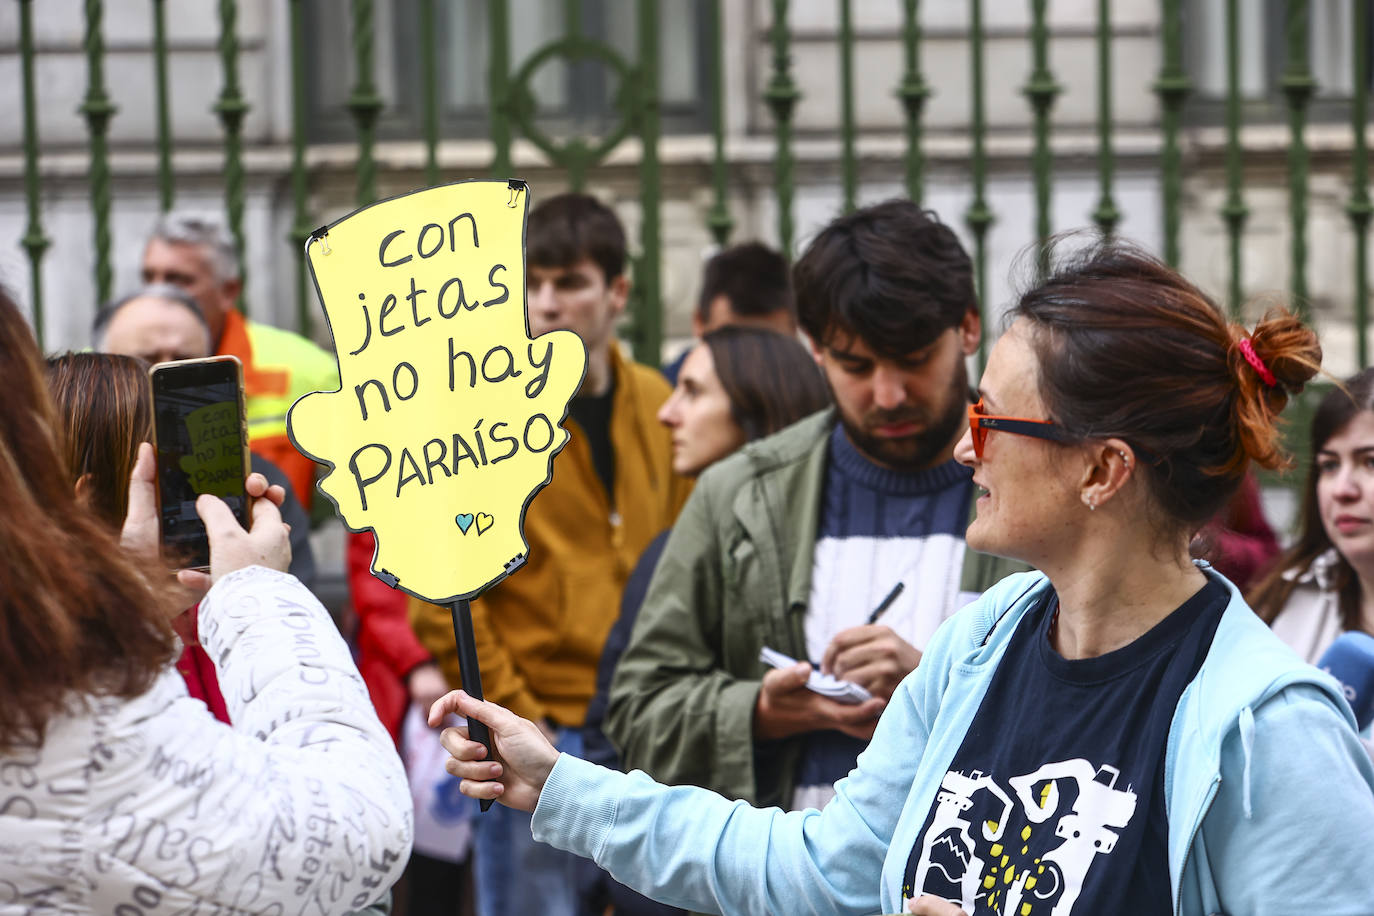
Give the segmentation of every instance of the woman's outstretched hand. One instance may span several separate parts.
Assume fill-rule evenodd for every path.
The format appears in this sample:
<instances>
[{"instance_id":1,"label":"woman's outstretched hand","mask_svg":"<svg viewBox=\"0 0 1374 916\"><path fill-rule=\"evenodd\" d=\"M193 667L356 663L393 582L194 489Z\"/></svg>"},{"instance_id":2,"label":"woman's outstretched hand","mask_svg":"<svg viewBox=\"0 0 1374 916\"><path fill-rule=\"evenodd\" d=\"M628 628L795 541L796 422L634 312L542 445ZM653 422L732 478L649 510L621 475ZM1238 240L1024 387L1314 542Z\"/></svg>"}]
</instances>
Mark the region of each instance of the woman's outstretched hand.
<instances>
[{"instance_id":1,"label":"woman's outstretched hand","mask_svg":"<svg viewBox=\"0 0 1374 916\"><path fill-rule=\"evenodd\" d=\"M532 812L547 779L558 760L558 751L548 740L539 726L501 706L472 698L462 691L450 691L430 707L429 728L437 728L449 713L483 722L492 731L493 759L486 759L486 748L468 738L466 725L444 729L438 740L453 757L445 761L444 769L463 780L457 789L469 798L494 798L507 807Z\"/></svg>"},{"instance_id":2,"label":"woman's outstretched hand","mask_svg":"<svg viewBox=\"0 0 1374 916\"><path fill-rule=\"evenodd\" d=\"M530 812L534 810L543 787L558 757L558 752L535 723L517 716L500 706L473 698L461 690L455 690L436 701L429 711L428 721L431 728L440 725L448 714L476 720L487 725L491 733L495 760L486 760L487 750L478 742L470 740L467 727L448 727L441 733L441 743L453 756L445 764L447 772L461 778L459 789L463 794L476 799L496 799L506 806Z\"/></svg>"}]
</instances>

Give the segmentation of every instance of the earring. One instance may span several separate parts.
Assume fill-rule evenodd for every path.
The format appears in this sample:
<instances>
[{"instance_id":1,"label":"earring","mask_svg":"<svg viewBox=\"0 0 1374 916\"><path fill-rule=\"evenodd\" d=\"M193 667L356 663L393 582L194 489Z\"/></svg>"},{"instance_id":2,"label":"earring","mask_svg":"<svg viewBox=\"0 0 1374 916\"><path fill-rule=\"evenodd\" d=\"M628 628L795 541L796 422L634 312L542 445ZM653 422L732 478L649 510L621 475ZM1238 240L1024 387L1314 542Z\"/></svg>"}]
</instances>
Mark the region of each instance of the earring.
<instances>
[{"instance_id":1,"label":"earring","mask_svg":"<svg viewBox=\"0 0 1374 916\"><path fill-rule=\"evenodd\" d=\"M1095 500L1089 499L1085 499L1084 502L1090 511L1095 511L1096 505Z\"/></svg>"},{"instance_id":2,"label":"earring","mask_svg":"<svg viewBox=\"0 0 1374 916\"><path fill-rule=\"evenodd\" d=\"M1129 468L1129 457L1124 450L1118 450L1118 453L1122 459L1124 464Z\"/></svg>"}]
</instances>

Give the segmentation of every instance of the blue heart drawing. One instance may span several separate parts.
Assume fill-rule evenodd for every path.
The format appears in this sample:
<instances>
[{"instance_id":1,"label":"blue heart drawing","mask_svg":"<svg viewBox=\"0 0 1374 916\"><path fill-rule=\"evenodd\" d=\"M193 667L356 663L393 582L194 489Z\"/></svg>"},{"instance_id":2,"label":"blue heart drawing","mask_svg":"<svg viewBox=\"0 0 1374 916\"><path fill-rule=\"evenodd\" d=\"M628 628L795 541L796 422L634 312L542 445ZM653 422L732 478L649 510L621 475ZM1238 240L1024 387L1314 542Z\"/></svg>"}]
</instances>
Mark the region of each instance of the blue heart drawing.
<instances>
[{"instance_id":1,"label":"blue heart drawing","mask_svg":"<svg viewBox=\"0 0 1374 916\"><path fill-rule=\"evenodd\" d=\"M455 521L463 534L467 533L469 529L474 523L474 515L470 513L463 513L455 516Z\"/></svg>"}]
</instances>

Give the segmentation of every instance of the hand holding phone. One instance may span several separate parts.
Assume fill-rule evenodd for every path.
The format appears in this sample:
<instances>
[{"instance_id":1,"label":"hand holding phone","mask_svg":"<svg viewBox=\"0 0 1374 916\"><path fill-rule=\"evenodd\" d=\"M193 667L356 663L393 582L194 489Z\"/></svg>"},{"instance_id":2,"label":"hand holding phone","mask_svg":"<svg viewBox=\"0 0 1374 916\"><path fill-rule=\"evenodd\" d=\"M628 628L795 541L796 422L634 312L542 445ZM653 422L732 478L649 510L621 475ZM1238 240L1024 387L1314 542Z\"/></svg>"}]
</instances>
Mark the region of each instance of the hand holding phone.
<instances>
[{"instance_id":1,"label":"hand holding phone","mask_svg":"<svg viewBox=\"0 0 1374 916\"><path fill-rule=\"evenodd\" d=\"M150 569L160 562L160 528L157 503L155 462L155 450L149 442L139 443L135 463L131 473L125 520L121 529L120 542L123 549Z\"/></svg>"},{"instance_id":2,"label":"hand holding phone","mask_svg":"<svg viewBox=\"0 0 1374 916\"><path fill-rule=\"evenodd\" d=\"M210 550L205 525L195 505L203 493L222 498L243 528L250 526L249 499L243 485L249 469L241 365L235 357L228 356L160 363L150 369L157 464L157 502L163 554L171 563L206 572L210 565Z\"/></svg>"},{"instance_id":3,"label":"hand holding phone","mask_svg":"<svg viewBox=\"0 0 1374 916\"><path fill-rule=\"evenodd\" d=\"M264 476L255 472L246 477L245 490L249 498L253 528L247 532L258 543L257 554L239 549L239 536L245 532L231 512L227 514L235 524L217 529L211 521L217 511L227 512L227 507L216 509L222 503L213 499L197 502L197 510L207 527L207 535L210 543L211 571L182 569L177 572L178 583L194 598L181 606L199 602L221 575L255 563L279 570L289 570L292 557L289 538L291 526L281 520L279 512L274 516L260 516L257 504L264 501L279 511L285 499L286 491L282 486L269 484ZM284 547L276 543L276 531L278 527L287 539Z\"/></svg>"},{"instance_id":4,"label":"hand holding phone","mask_svg":"<svg viewBox=\"0 0 1374 916\"><path fill-rule=\"evenodd\" d=\"M131 475L127 514L121 533L121 546L150 569L161 563L159 524L156 490L155 453L152 444L144 443L139 446L137 459ZM275 517L281 532L288 536L285 546L267 547L278 540L269 519L263 523L257 522L256 505L259 501L269 503L279 510L285 499L284 487L269 484L264 475L253 473L246 478L244 486L254 512L254 529L249 534L262 540L257 553L243 556L232 546L220 546L227 541L236 541L243 528L236 526L219 531L207 529L213 557L224 554L223 573L252 564L241 560L252 560L279 569L290 568L289 526ZM179 587L166 597L169 614L179 614L200 601L213 584L210 573L182 568L175 575Z\"/></svg>"},{"instance_id":5,"label":"hand holding phone","mask_svg":"<svg viewBox=\"0 0 1374 916\"><path fill-rule=\"evenodd\" d=\"M211 548L210 581L217 581L226 574L255 565L286 572L291 562L289 527L282 521L277 502L269 499L253 499L251 507L252 517L250 526L245 530L223 500L205 495L198 500L196 508L206 528ZM252 475L259 480L266 482L260 475Z\"/></svg>"}]
</instances>

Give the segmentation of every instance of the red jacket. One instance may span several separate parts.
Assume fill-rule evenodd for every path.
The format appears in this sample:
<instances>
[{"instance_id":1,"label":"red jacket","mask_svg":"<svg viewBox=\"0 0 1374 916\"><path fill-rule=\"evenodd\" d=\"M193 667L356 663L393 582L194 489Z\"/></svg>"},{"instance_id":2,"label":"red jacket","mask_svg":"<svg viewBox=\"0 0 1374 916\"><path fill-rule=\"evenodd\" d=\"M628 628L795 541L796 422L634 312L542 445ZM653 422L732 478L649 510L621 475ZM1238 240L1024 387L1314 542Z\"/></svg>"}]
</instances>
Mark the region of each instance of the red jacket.
<instances>
[{"instance_id":1,"label":"red jacket","mask_svg":"<svg viewBox=\"0 0 1374 916\"><path fill-rule=\"evenodd\" d=\"M1227 505L1203 531L1204 540L1208 542L1206 557L1219 571L1243 590L1256 582L1282 550L1271 527L1264 516L1259 485L1254 473L1249 473L1243 480L1240 488Z\"/></svg>"},{"instance_id":2,"label":"red jacket","mask_svg":"<svg viewBox=\"0 0 1374 916\"><path fill-rule=\"evenodd\" d=\"M418 641L409 623L406 595L385 585L371 573L370 567L375 551L375 536L369 531L348 534L347 555L347 578L358 625L357 641L359 670L367 686L379 719L397 741L409 699L405 678L414 667L431 660L431 655Z\"/></svg>"}]
</instances>

